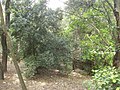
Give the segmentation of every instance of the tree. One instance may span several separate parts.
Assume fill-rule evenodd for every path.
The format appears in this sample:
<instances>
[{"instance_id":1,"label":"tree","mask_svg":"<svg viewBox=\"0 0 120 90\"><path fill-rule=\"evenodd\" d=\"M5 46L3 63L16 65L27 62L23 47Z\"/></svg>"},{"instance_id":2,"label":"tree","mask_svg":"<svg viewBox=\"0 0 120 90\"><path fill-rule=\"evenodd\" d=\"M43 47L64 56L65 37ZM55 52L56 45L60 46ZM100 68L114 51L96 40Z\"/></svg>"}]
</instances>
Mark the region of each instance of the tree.
<instances>
[{"instance_id":1,"label":"tree","mask_svg":"<svg viewBox=\"0 0 120 90\"><path fill-rule=\"evenodd\" d=\"M0 80L4 80L4 73L2 63L0 61Z\"/></svg>"},{"instance_id":2,"label":"tree","mask_svg":"<svg viewBox=\"0 0 120 90\"><path fill-rule=\"evenodd\" d=\"M7 41L11 54L14 64L14 65L16 69L16 71L18 75L20 82L21 85L23 90L27 90L26 86L25 85L24 81L21 74L20 69L17 63L15 53L13 48L13 44L11 40L10 34L8 33L6 24L4 18L2 6L1 1L0 2L0 11L1 23L2 29L8 41L8 43Z\"/></svg>"},{"instance_id":3,"label":"tree","mask_svg":"<svg viewBox=\"0 0 120 90\"><path fill-rule=\"evenodd\" d=\"M27 0L19 2L18 2L13 2L13 16L11 24L11 33L16 43L17 41L16 47L19 46L19 49L18 54L21 55L22 60L24 60L25 64L28 68L28 70L26 71L30 72L28 76L32 76L36 72L36 68L41 67L39 66L44 67L50 69L58 69L62 71L67 71L68 70L68 66L72 64L67 64L72 62L70 58L69 60L70 54L69 46L67 42L64 38L59 36L59 33L61 30L60 26L62 18L62 14L60 9L58 9L55 11L51 9L46 6L46 0L42 0L39 2L33 5L32 5L31 1Z\"/></svg>"},{"instance_id":4,"label":"tree","mask_svg":"<svg viewBox=\"0 0 120 90\"><path fill-rule=\"evenodd\" d=\"M69 25L67 29L66 29L64 34L68 35L67 36L71 41L72 50L74 50L74 44L73 42L75 41L74 36L75 36L80 39L77 40L78 44L78 48L82 49L81 50L79 54L80 54L79 60L80 60L85 62L90 61L94 63L94 67L97 68L100 66L109 65L111 65L113 60L112 57L113 59L114 52L113 54L114 48L114 35L113 33L115 29L113 28L114 26L114 20L112 10L111 8L107 8L109 7L108 3L104 0L69 0L67 3L68 6L66 8L68 17L69 21ZM80 32L76 34L74 33L77 30ZM73 39L72 37L73 35ZM77 35L78 34L80 35Z\"/></svg>"},{"instance_id":5,"label":"tree","mask_svg":"<svg viewBox=\"0 0 120 90\"><path fill-rule=\"evenodd\" d=\"M7 45L6 36L4 32L2 32L1 37L2 51L2 59L3 71L6 72L7 70L7 64L8 50ZM5 9L5 19L6 23L5 21L6 25L8 31L9 30L10 20L10 0L6 0Z\"/></svg>"},{"instance_id":6,"label":"tree","mask_svg":"<svg viewBox=\"0 0 120 90\"><path fill-rule=\"evenodd\" d=\"M114 15L116 19L116 23L117 35L116 44L115 42L116 49L116 53L114 57L113 64L114 66L118 68L119 66L120 68L120 0L114 0L114 12L113 10L114 14Z\"/></svg>"}]
</instances>

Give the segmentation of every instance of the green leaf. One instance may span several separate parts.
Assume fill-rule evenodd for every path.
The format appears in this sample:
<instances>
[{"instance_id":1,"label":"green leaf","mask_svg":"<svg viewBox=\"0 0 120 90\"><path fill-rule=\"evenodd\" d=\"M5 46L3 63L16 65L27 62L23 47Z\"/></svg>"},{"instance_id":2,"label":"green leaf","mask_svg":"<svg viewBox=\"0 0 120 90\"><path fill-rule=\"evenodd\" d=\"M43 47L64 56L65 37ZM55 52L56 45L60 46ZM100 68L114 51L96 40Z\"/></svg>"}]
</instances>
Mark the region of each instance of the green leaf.
<instances>
[{"instance_id":1,"label":"green leaf","mask_svg":"<svg viewBox=\"0 0 120 90\"><path fill-rule=\"evenodd\" d=\"M120 90L120 87L117 87L116 90Z\"/></svg>"},{"instance_id":2,"label":"green leaf","mask_svg":"<svg viewBox=\"0 0 120 90\"><path fill-rule=\"evenodd\" d=\"M112 83L116 83L117 80L115 79L111 80L114 82Z\"/></svg>"}]
</instances>

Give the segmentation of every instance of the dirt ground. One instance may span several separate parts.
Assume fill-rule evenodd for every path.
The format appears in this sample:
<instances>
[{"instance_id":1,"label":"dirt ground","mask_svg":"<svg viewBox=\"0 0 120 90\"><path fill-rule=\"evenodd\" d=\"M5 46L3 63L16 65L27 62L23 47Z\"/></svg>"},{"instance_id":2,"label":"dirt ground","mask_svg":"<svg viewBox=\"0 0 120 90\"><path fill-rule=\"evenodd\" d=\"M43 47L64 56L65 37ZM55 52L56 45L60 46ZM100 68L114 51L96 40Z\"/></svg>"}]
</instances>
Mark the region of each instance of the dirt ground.
<instances>
[{"instance_id":1,"label":"dirt ground","mask_svg":"<svg viewBox=\"0 0 120 90\"><path fill-rule=\"evenodd\" d=\"M90 79L90 77L88 76L83 76L79 74L75 73L73 73L69 76L65 76L55 75L50 74L50 75L41 74L43 75L37 75L33 78L29 80L30 79L25 79L24 77L24 80L26 84L28 90L87 90L84 88L83 87L82 83L86 80ZM5 80L1 80L0 83L0 90L22 90L20 85L19 80L16 73L14 66L9 61L8 66L8 71L9 72L5 73ZM24 66L25 65L20 64L21 70L23 70Z\"/></svg>"}]
</instances>

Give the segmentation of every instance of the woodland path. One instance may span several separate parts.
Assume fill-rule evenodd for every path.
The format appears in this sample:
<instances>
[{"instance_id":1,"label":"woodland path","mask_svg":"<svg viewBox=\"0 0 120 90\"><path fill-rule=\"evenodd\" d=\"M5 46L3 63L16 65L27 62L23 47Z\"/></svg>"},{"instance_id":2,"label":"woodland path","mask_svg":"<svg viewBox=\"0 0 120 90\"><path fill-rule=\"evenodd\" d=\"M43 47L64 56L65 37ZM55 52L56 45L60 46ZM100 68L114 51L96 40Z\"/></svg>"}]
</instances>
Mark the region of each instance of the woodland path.
<instances>
[{"instance_id":1,"label":"woodland path","mask_svg":"<svg viewBox=\"0 0 120 90\"><path fill-rule=\"evenodd\" d=\"M73 75L66 77L68 76L64 76L52 75L53 74L48 75L42 74L43 75L38 75L35 77L29 80L30 79L24 79L28 90L87 90L85 89L84 89L82 83L86 80L91 79L87 76L83 76L79 74L73 73L75 74L71 74ZM0 90L22 90L20 86L18 78L16 73L15 70L13 63L11 64L9 61L8 63L8 71L9 72L5 73L5 80L1 81L0 82ZM20 63L21 71L23 71L24 67L25 66Z\"/></svg>"}]
</instances>

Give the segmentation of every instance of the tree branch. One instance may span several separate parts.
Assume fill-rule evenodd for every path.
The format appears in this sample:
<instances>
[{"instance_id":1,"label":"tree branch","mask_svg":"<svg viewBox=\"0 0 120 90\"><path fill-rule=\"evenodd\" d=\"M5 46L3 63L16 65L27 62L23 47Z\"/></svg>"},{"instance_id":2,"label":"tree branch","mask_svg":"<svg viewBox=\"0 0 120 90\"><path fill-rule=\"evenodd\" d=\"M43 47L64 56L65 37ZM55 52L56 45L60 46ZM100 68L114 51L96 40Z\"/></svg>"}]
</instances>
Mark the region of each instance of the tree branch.
<instances>
[{"instance_id":1,"label":"tree branch","mask_svg":"<svg viewBox=\"0 0 120 90\"><path fill-rule=\"evenodd\" d=\"M113 11L114 9L114 8L111 3L107 0L105 0L111 8Z\"/></svg>"}]
</instances>

